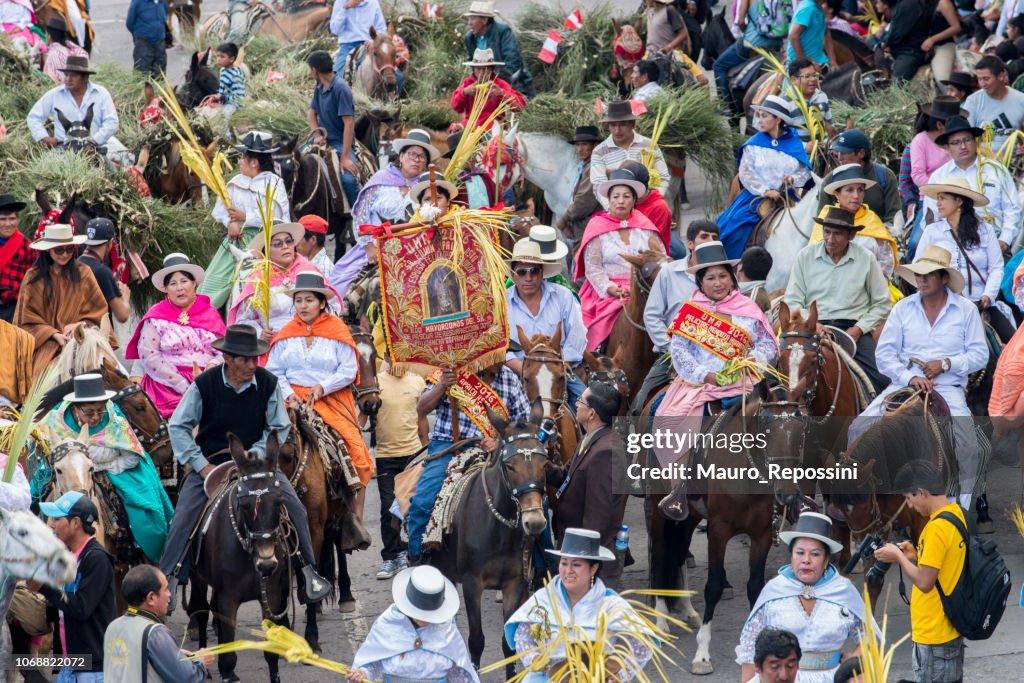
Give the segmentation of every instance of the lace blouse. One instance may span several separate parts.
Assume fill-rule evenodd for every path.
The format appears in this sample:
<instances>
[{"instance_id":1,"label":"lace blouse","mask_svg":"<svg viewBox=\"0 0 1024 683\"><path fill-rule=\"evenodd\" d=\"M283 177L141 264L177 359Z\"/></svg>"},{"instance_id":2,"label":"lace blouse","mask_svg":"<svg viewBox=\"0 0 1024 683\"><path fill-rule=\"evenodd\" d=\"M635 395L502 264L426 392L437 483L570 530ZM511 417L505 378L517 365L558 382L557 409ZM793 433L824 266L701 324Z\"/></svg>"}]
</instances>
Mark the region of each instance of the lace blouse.
<instances>
[{"instance_id":1,"label":"lace blouse","mask_svg":"<svg viewBox=\"0 0 1024 683\"><path fill-rule=\"evenodd\" d=\"M896 265L892 249L890 243L884 240L864 235L856 235L853 240L854 243L858 244L875 256L883 273L887 280L891 280Z\"/></svg>"},{"instance_id":2,"label":"lace blouse","mask_svg":"<svg viewBox=\"0 0 1024 683\"><path fill-rule=\"evenodd\" d=\"M779 190L785 177L793 176L793 187L803 187L811 178L811 171L794 158L777 150L750 145L745 148L739 165L738 174L740 184L754 195L762 196L769 190Z\"/></svg>"},{"instance_id":3,"label":"lace blouse","mask_svg":"<svg viewBox=\"0 0 1024 683\"><path fill-rule=\"evenodd\" d=\"M649 249L647 236L656 234L646 230L630 228L626 231L627 241L623 241L618 231L609 232L592 238L587 245L584 256L586 267L586 277L598 295L604 298L608 297L607 288L613 284L613 280L630 280L632 267L622 255L638 256L642 251Z\"/></svg>"},{"instance_id":4,"label":"lace blouse","mask_svg":"<svg viewBox=\"0 0 1024 683\"><path fill-rule=\"evenodd\" d=\"M357 209L352 219L357 232L360 225L379 225L385 222L402 222L408 214L408 210L413 207L413 203L407 195L402 193L402 188L395 186L377 185L364 190L357 204ZM409 186L415 183L414 179L409 181Z\"/></svg>"},{"instance_id":5,"label":"lace blouse","mask_svg":"<svg viewBox=\"0 0 1024 683\"><path fill-rule=\"evenodd\" d=\"M183 395L190 383L178 372L177 367L182 366L191 368L194 362L202 370L222 362L222 355L211 347L211 343L219 337L211 332L181 325L170 321L158 319L145 320L139 339L139 350L141 373Z\"/></svg>"},{"instance_id":6,"label":"lace blouse","mask_svg":"<svg viewBox=\"0 0 1024 683\"><path fill-rule=\"evenodd\" d=\"M670 344L671 359L678 376L682 380L691 384L703 385L707 374L720 371L726 365L724 360L695 343L677 334L672 334ZM732 324L741 328L751 335L753 342L752 348L748 355L752 355L761 365L768 365L775 360L776 352L775 341L758 321L753 318L733 315Z\"/></svg>"},{"instance_id":7,"label":"lace blouse","mask_svg":"<svg viewBox=\"0 0 1024 683\"><path fill-rule=\"evenodd\" d=\"M291 385L310 388L320 384L326 396L353 383L358 372L358 360L354 351L347 345L336 340L314 336L312 345L307 347L305 337L291 337L276 342L271 350L267 363L266 368L280 379L281 395L286 399L294 393Z\"/></svg>"}]
</instances>

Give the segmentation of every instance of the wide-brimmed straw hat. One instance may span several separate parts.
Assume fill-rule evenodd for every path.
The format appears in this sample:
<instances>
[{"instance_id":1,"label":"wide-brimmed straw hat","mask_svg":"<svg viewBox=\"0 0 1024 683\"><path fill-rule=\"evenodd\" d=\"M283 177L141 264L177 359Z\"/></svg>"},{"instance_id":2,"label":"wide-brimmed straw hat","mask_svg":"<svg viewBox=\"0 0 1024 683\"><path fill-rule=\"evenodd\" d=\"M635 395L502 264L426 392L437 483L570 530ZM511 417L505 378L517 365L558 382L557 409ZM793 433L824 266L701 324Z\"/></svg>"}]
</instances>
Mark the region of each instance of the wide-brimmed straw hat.
<instances>
[{"instance_id":1,"label":"wide-brimmed straw hat","mask_svg":"<svg viewBox=\"0 0 1024 683\"><path fill-rule=\"evenodd\" d=\"M115 391L106 390L102 375L93 373L79 375L74 378L73 385L74 390L64 396L64 401L75 403L104 402L116 395Z\"/></svg>"},{"instance_id":2,"label":"wide-brimmed straw hat","mask_svg":"<svg viewBox=\"0 0 1024 683\"><path fill-rule=\"evenodd\" d=\"M184 254L175 252L164 257L162 267L152 275L151 280L152 284L158 291L166 292L165 281L169 275L178 272L182 272L190 274L194 279L197 286L202 283L205 277L205 270L200 266L191 262L188 256Z\"/></svg>"},{"instance_id":3,"label":"wide-brimmed straw hat","mask_svg":"<svg viewBox=\"0 0 1024 683\"><path fill-rule=\"evenodd\" d=\"M855 224L855 214L838 206L828 206L824 215L820 217L815 217L814 221L826 228L845 229L853 231L860 231L864 226Z\"/></svg>"},{"instance_id":4,"label":"wide-brimmed straw hat","mask_svg":"<svg viewBox=\"0 0 1024 683\"><path fill-rule=\"evenodd\" d=\"M67 224L52 224L45 226L43 236L30 244L31 248L38 251L47 251L56 247L69 246L75 246L83 244L87 238L85 235L75 235L72 226Z\"/></svg>"},{"instance_id":5,"label":"wide-brimmed straw hat","mask_svg":"<svg viewBox=\"0 0 1024 683\"><path fill-rule=\"evenodd\" d=\"M546 279L554 276L561 272L562 265L545 259L539 243L528 237L518 240L515 244L511 255L507 262L510 266L517 263L535 265L542 267L542 277Z\"/></svg>"},{"instance_id":6,"label":"wide-brimmed straw hat","mask_svg":"<svg viewBox=\"0 0 1024 683\"><path fill-rule=\"evenodd\" d=\"M227 327L225 335L211 343L212 348L222 352L241 357L256 357L266 354L270 347L269 343L260 339L256 331L252 326L243 324L235 324Z\"/></svg>"},{"instance_id":7,"label":"wide-brimmed straw hat","mask_svg":"<svg viewBox=\"0 0 1024 683\"><path fill-rule=\"evenodd\" d=\"M612 561L616 559L612 551L600 545L600 534L593 530L578 528L567 528L564 535L560 550L546 549L547 553L560 557L576 558L594 561Z\"/></svg>"},{"instance_id":8,"label":"wide-brimmed straw hat","mask_svg":"<svg viewBox=\"0 0 1024 683\"><path fill-rule=\"evenodd\" d=\"M279 147L273 144L273 136L269 133L261 131L250 131L235 148L239 153L268 154L278 151Z\"/></svg>"},{"instance_id":9,"label":"wide-brimmed straw hat","mask_svg":"<svg viewBox=\"0 0 1024 683\"><path fill-rule=\"evenodd\" d=\"M729 259L725 249L723 243L719 241L709 241L696 246L694 253L694 266L687 268L687 273L694 274L700 270L714 266L723 266L727 267L732 271L740 259Z\"/></svg>"},{"instance_id":10,"label":"wide-brimmed straw hat","mask_svg":"<svg viewBox=\"0 0 1024 683\"><path fill-rule=\"evenodd\" d=\"M289 234L296 243L305 237L306 227L299 223L292 223L280 221L276 221L271 230L271 239L278 234L285 233ZM252 240L248 246L247 250L256 255L262 254L265 244L265 236L262 229Z\"/></svg>"},{"instance_id":11,"label":"wide-brimmed straw hat","mask_svg":"<svg viewBox=\"0 0 1024 683\"><path fill-rule=\"evenodd\" d=\"M618 100L609 102L606 106L605 110L605 114L601 121L602 123L621 122L636 121L637 117L633 110L629 100Z\"/></svg>"},{"instance_id":12,"label":"wide-brimmed straw hat","mask_svg":"<svg viewBox=\"0 0 1024 683\"><path fill-rule=\"evenodd\" d=\"M473 16L494 17L496 14L493 0L474 0L470 5L469 10L463 13L463 16Z\"/></svg>"},{"instance_id":13,"label":"wide-brimmed straw hat","mask_svg":"<svg viewBox=\"0 0 1024 683\"><path fill-rule=\"evenodd\" d=\"M430 176L429 171L420 175L417 182L410 188L409 195L415 202L421 203L421 194L429 189L430 183ZM435 184L439 189L443 188L448 192L450 201L454 201L458 194L458 190L455 185L445 180L440 173L435 173ZM423 197L423 199L428 199L429 195Z\"/></svg>"},{"instance_id":14,"label":"wide-brimmed straw hat","mask_svg":"<svg viewBox=\"0 0 1024 683\"><path fill-rule=\"evenodd\" d=\"M460 604L458 593L453 583L442 575L437 568L427 565L405 568L394 578L392 586L392 598L397 608L405 615L411 618L433 624L447 623L457 614Z\"/></svg>"},{"instance_id":15,"label":"wide-brimmed straw hat","mask_svg":"<svg viewBox=\"0 0 1024 683\"><path fill-rule=\"evenodd\" d=\"M781 97L776 95L770 95L765 98L761 104L750 105L751 112L764 111L780 119L785 123L792 124L795 118L796 114L795 106L790 103Z\"/></svg>"},{"instance_id":16,"label":"wide-brimmed straw hat","mask_svg":"<svg viewBox=\"0 0 1024 683\"><path fill-rule=\"evenodd\" d=\"M314 292L322 294L329 300L336 298L335 293L326 283L322 273L314 271L305 271L297 274L294 283L290 289L285 290L285 294L294 299L295 295L300 292Z\"/></svg>"},{"instance_id":17,"label":"wide-brimmed straw hat","mask_svg":"<svg viewBox=\"0 0 1024 683\"><path fill-rule=\"evenodd\" d=\"M975 206L985 206L989 203L989 199L984 195L974 190L966 180L962 178L946 178L937 183L933 183L925 184L920 187L920 191L927 196L937 200L939 194L952 194L971 199Z\"/></svg>"},{"instance_id":18,"label":"wide-brimmed straw hat","mask_svg":"<svg viewBox=\"0 0 1024 683\"><path fill-rule=\"evenodd\" d=\"M984 133L983 129L971 125L967 119L961 116L954 116L946 121L944 132L935 139L936 145L945 146L952 135L962 132L970 132L973 137L977 138L981 137Z\"/></svg>"},{"instance_id":19,"label":"wide-brimmed straw hat","mask_svg":"<svg viewBox=\"0 0 1024 683\"><path fill-rule=\"evenodd\" d=\"M545 225L535 225L530 230L529 235L529 239L537 243L540 249L542 257L545 261L560 262L568 255L569 250L564 241L558 239L558 232L554 227Z\"/></svg>"},{"instance_id":20,"label":"wide-brimmed straw hat","mask_svg":"<svg viewBox=\"0 0 1024 683\"><path fill-rule=\"evenodd\" d=\"M597 188L598 195L607 199L610 192L615 186L626 186L631 188L634 192L638 200L647 193L647 188L645 184L637 178L635 174L629 169L617 169L609 174L608 179L600 183Z\"/></svg>"},{"instance_id":21,"label":"wide-brimmed straw hat","mask_svg":"<svg viewBox=\"0 0 1024 683\"><path fill-rule=\"evenodd\" d=\"M949 274L948 288L958 294L962 291L965 283L963 276L958 270L950 265L952 255L949 251L938 245L930 244L912 263L898 266L894 272L899 275L909 284L913 286L916 282L914 275L925 275L940 270L944 270Z\"/></svg>"},{"instance_id":22,"label":"wide-brimmed straw hat","mask_svg":"<svg viewBox=\"0 0 1024 683\"><path fill-rule=\"evenodd\" d=\"M492 66L490 67L504 66L505 62L495 60L493 49L487 48L476 48L471 59L462 63L464 66L479 67Z\"/></svg>"},{"instance_id":23,"label":"wide-brimmed straw hat","mask_svg":"<svg viewBox=\"0 0 1024 683\"><path fill-rule=\"evenodd\" d=\"M96 72L90 68L89 58L84 56L73 56L67 56L65 66L57 69L60 71L87 74L95 74Z\"/></svg>"},{"instance_id":24,"label":"wide-brimmed straw hat","mask_svg":"<svg viewBox=\"0 0 1024 683\"><path fill-rule=\"evenodd\" d=\"M921 107L922 112L936 119L945 121L955 116L966 117L968 113L963 108L962 110L960 101L954 97L946 95L936 97L930 104Z\"/></svg>"},{"instance_id":25,"label":"wide-brimmed straw hat","mask_svg":"<svg viewBox=\"0 0 1024 683\"><path fill-rule=\"evenodd\" d=\"M424 148L428 153L431 162L435 161L440 155L439 150L431 144L431 139L429 133L423 129L413 129L408 133L406 137L397 139L392 142L392 148L396 154L400 154L406 147L413 146L418 146Z\"/></svg>"},{"instance_id":26,"label":"wide-brimmed straw hat","mask_svg":"<svg viewBox=\"0 0 1024 683\"><path fill-rule=\"evenodd\" d=\"M798 538L809 538L817 540L825 544L831 554L838 554L842 549L842 544L831 538L832 524L830 518L823 514L812 512L802 512L791 530L779 533L780 540L788 546Z\"/></svg>"},{"instance_id":27,"label":"wide-brimmed straw hat","mask_svg":"<svg viewBox=\"0 0 1024 683\"><path fill-rule=\"evenodd\" d=\"M852 184L862 184L867 189L877 185L876 181L866 177L860 164L852 163L839 166L829 175L829 182L824 187L825 194L834 195L841 187Z\"/></svg>"}]
</instances>

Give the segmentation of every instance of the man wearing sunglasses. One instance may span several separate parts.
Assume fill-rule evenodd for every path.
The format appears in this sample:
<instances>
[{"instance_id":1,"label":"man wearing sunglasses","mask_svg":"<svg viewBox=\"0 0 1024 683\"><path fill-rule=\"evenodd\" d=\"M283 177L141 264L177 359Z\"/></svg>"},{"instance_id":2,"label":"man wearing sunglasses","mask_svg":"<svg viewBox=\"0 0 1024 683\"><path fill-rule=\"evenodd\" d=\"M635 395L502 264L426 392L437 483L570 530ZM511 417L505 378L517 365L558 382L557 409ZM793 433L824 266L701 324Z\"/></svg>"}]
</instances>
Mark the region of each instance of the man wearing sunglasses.
<instances>
[{"instance_id":1,"label":"man wearing sunglasses","mask_svg":"<svg viewBox=\"0 0 1024 683\"><path fill-rule=\"evenodd\" d=\"M530 238L523 238L515 244L510 262L513 285L506 290L507 316L511 340L524 344L532 337L539 334L558 339L551 339L561 352L563 360L571 367L577 366L582 360L586 344L586 332L583 323L580 303L568 288L548 281L560 272L561 266L556 260L545 260L541 243ZM574 372L567 372L566 387L570 409L575 413L577 400L586 388ZM518 375L522 376L523 354L522 350L508 353L506 365ZM563 260L568 248L558 241L555 248L562 250Z\"/></svg>"}]
</instances>

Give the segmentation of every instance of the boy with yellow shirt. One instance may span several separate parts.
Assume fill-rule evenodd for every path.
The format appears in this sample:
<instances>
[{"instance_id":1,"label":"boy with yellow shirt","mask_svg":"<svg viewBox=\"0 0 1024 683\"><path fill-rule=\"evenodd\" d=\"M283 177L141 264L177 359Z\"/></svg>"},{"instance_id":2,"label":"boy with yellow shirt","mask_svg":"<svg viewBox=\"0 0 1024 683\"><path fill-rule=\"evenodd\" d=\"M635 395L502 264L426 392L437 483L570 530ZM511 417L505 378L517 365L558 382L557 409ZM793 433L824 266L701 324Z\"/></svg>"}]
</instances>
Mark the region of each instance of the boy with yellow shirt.
<instances>
[{"instance_id":1,"label":"boy with yellow shirt","mask_svg":"<svg viewBox=\"0 0 1024 683\"><path fill-rule=\"evenodd\" d=\"M937 582L947 596L953 591L964 568L966 553L959 531L949 521L937 518L941 512L950 512L967 525L962 508L947 497L945 481L933 464L925 461L915 461L904 466L893 481L895 490L902 493L909 508L930 519L920 534L917 549L907 540L897 545L889 543L875 552L875 559L891 563L898 562L903 572L913 585L910 605L913 648L913 669L917 683L960 683L963 679L964 646L963 639L945 614L939 593L935 588Z\"/></svg>"}]
</instances>

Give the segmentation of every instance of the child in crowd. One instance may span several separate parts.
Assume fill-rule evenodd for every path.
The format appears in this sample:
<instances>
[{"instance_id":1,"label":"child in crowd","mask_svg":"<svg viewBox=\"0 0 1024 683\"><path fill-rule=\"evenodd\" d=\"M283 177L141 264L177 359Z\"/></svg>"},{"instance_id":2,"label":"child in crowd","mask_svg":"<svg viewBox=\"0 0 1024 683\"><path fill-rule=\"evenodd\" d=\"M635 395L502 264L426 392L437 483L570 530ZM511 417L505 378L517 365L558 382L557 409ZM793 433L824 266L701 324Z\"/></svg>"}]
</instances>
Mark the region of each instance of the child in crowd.
<instances>
[{"instance_id":1,"label":"child in crowd","mask_svg":"<svg viewBox=\"0 0 1024 683\"><path fill-rule=\"evenodd\" d=\"M241 67L236 65L239 53L239 48L235 43L227 42L216 47L216 61L221 70L219 85L218 102L224 107L228 117L240 106L246 95L246 84L247 78L245 72Z\"/></svg>"}]
</instances>

